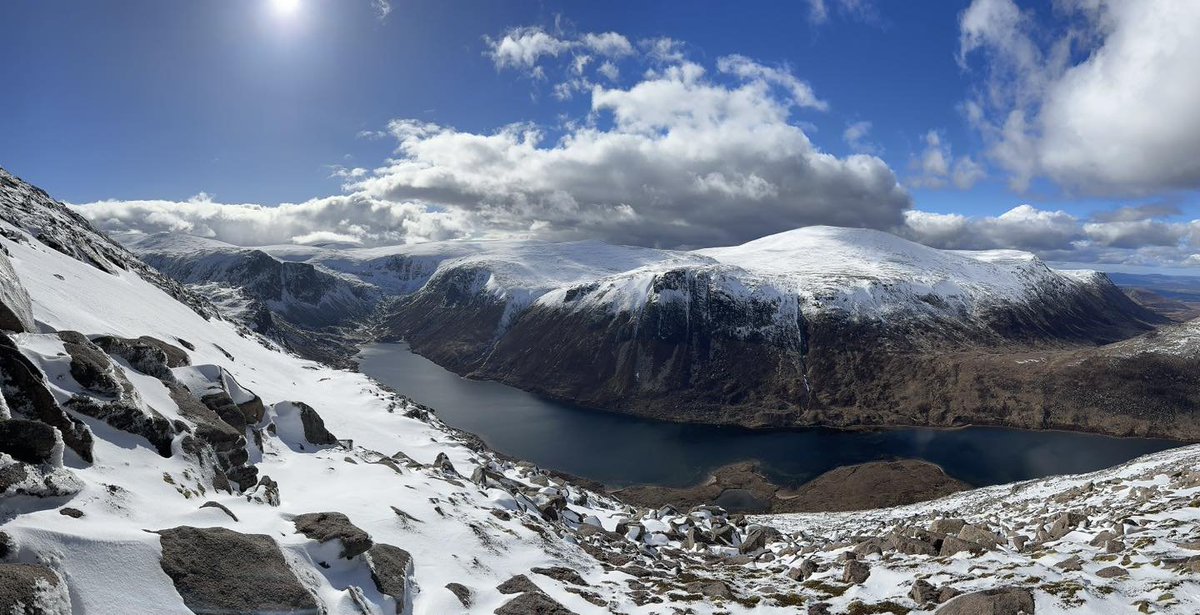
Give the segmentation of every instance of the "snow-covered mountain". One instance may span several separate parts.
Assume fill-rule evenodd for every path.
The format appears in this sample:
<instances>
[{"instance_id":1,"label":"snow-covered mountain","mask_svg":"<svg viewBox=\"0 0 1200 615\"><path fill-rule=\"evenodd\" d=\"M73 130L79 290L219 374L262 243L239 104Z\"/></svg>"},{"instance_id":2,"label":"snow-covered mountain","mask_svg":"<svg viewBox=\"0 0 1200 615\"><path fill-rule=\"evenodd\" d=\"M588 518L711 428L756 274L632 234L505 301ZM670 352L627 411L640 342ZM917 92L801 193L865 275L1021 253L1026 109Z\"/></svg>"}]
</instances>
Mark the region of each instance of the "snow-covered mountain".
<instances>
[{"instance_id":1,"label":"snow-covered mountain","mask_svg":"<svg viewBox=\"0 0 1200 615\"><path fill-rule=\"evenodd\" d=\"M842 612L980 613L1008 603L1039 612L1120 612L1125 609L1184 614L1200 609L1198 514L1200 446L1176 449L1089 476L1057 478L967 492L926 504L867 513L742 518L708 506L686 511L637 509L531 466L502 459L440 423L435 415L359 374L300 358L217 311L190 291L166 280L42 193L0 171L0 522L0 611L26 614L361 613L747 613ZM1186 331L1171 336L1172 356L1189 356ZM1126 345L1130 357L1159 351ZM577 266L563 260L562 280Z\"/></svg>"},{"instance_id":2,"label":"snow-covered mountain","mask_svg":"<svg viewBox=\"0 0 1200 615\"><path fill-rule=\"evenodd\" d=\"M1129 406L1163 408L1155 388L1128 390L1123 379L1076 390L1055 381L1064 375L1008 370L1008 353L1088 348L1137 336L1165 320L1128 299L1102 273L1054 270L1031 254L1012 251L969 252L937 250L880 231L810 226L735 246L687 252L609 245L597 242L456 241L365 249L276 246L253 250L283 264L301 262L328 277L359 282L382 297L363 338L407 340L416 351L459 373L496 380L588 406L669 419L754 426L891 424L950 425L973 423L1078 428L1117 434L1169 434L1189 416L1168 407L1130 423ZM130 243L146 258L183 282L226 283L231 279L205 263L226 262L247 250L174 236L155 236ZM1091 414L1080 404L1099 395L1101 409Z\"/></svg>"}]
</instances>

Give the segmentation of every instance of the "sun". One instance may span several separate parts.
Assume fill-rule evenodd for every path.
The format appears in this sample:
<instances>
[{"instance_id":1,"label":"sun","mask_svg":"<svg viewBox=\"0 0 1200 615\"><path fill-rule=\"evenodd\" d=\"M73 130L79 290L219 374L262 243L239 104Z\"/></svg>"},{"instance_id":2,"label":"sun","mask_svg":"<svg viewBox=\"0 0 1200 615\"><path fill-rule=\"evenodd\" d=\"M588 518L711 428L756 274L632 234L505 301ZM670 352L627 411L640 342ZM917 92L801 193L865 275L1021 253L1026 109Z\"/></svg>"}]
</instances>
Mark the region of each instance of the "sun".
<instances>
[{"instance_id":1,"label":"sun","mask_svg":"<svg viewBox=\"0 0 1200 615\"><path fill-rule=\"evenodd\" d=\"M295 14L298 10L300 6L300 0L270 0L273 9L276 14L287 16Z\"/></svg>"}]
</instances>

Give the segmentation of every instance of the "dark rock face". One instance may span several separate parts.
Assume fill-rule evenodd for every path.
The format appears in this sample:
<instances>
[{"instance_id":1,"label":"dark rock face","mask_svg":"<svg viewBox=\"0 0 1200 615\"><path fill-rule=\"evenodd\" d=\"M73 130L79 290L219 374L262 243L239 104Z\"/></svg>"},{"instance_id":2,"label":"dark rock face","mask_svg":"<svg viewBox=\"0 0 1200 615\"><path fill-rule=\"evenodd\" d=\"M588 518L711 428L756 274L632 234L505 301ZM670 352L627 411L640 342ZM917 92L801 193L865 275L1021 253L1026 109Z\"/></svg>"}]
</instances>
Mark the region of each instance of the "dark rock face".
<instances>
[{"instance_id":1,"label":"dark rock face","mask_svg":"<svg viewBox=\"0 0 1200 615\"><path fill-rule=\"evenodd\" d=\"M1004 587L962 595L952 599L936 611L936 615L1033 615L1035 606L1034 597L1029 590L1011 587Z\"/></svg>"},{"instance_id":2,"label":"dark rock face","mask_svg":"<svg viewBox=\"0 0 1200 615\"><path fill-rule=\"evenodd\" d=\"M71 357L70 372L73 378L82 386L92 392L115 398L126 396L132 391L132 385L116 369L107 355L84 335L73 331L63 331L58 334L64 344L64 348Z\"/></svg>"},{"instance_id":3,"label":"dark rock face","mask_svg":"<svg viewBox=\"0 0 1200 615\"><path fill-rule=\"evenodd\" d=\"M479 289L489 271L473 266L439 272L418 292L394 304L384 322L384 339L406 339L415 351L460 374L498 381L584 406L669 420L753 427L994 424L1028 428L1067 428L1113 434L1200 438L1200 426L1189 409L1200 407L1200 360L1163 358L1147 362L1093 353L1096 346L1141 334L1166 320L1132 302L1103 276L1084 282L1039 288L1028 304L997 305L966 319L949 309L932 309L930 318L867 320L827 311L806 319L795 296L731 296L726 273L719 268L692 267L662 272L651 280L653 300L632 312L575 304L598 290L594 282L566 290L565 306L539 305L516 311ZM1050 362L1015 363L1024 353L1050 354Z\"/></svg>"},{"instance_id":4,"label":"dark rock face","mask_svg":"<svg viewBox=\"0 0 1200 615\"><path fill-rule=\"evenodd\" d=\"M172 453L171 443L176 433L175 426L167 419L151 409L143 410L129 403L118 401L101 403L90 397L77 395L67 401L66 406L70 409L83 415L98 419L119 430L144 437L162 457L170 457Z\"/></svg>"},{"instance_id":5,"label":"dark rock face","mask_svg":"<svg viewBox=\"0 0 1200 615\"><path fill-rule=\"evenodd\" d=\"M326 428L323 420L315 409L302 402L290 402L299 408L305 439L309 442L316 445L332 445L337 444L337 438L331 433Z\"/></svg>"},{"instance_id":6,"label":"dark rock face","mask_svg":"<svg viewBox=\"0 0 1200 615\"><path fill-rule=\"evenodd\" d=\"M89 429L80 421L68 415L57 403L49 389L40 370L20 352L11 338L0 332L0 389L10 410L17 415L45 423L58 429L66 446L88 463L93 461L92 449L93 437Z\"/></svg>"},{"instance_id":7,"label":"dark rock face","mask_svg":"<svg viewBox=\"0 0 1200 615\"><path fill-rule=\"evenodd\" d=\"M18 419L0 420L0 452L7 453L19 461L34 464L52 463L54 457L54 449L59 440L57 430L49 425L36 421Z\"/></svg>"},{"instance_id":8,"label":"dark rock face","mask_svg":"<svg viewBox=\"0 0 1200 615\"><path fill-rule=\"evenodd\" d=\"M14 270L8 256L4 251L0 249L0 330L5 330L17 332L37 332L37 327L33 318L29 295Z\"/></svg>"},{"instance_id":9,"label":"dark rock face","mask_svg":"<svg viewBox=\"0 0 1200 615\"><path fill-rule=\"evenodd\" d=\"M335 539L340 540L343 546L340 557L350 559L369 550L373 545L369 535L364 531L351 523L346 515L336 512L319 512L299 515L293 519L296 530L311 539L322 543ZM384 557L393 557L399 554L384 551Z\"/></svg>"},{"instance_id":10,"label":"dark rock face","mask_svg":"<svg viewBox=\"0 0 1200 615\"><path fill-rule=\"evenodd\" d=\"M463 606L464 607L470 607L472 600L472 593L470 589L459 583L452 583L454 582L446 584L445 588L455 595Z\"/></svg>"},{"instance_id":11,"label":"dark rock face","mask_svg":"<svg viewBox=\"0 0 1200 615\"><path fill-rule=\"evenodd\" d=\"M278 613L315 615L321 612L319 605L290 569L279 547L269 536L244 534L221 528L196 528L184 526L160 531L162 550L161 568L169 576L188 607L198 613Z\"/></svg>"},{"instance_id":12,"label":"dark rock face","mask_svg":"<svg viewBox=\"0 0 1200 615\"><path fill-rule=\"evenodd\" d=\"M65 608L70 613L70 604L65 585L58 575L52 570L43 566L28 564L0 564L0 612L10 615L47 615L52 612L57 613L61 611L46 611L41 605L49 605L53 608Z\"/></svg>"},{"instance_id":13,"label":"dark rock face","mask_svg":"<svg viewBox=\"0 0 1200 615\"><path fill-rule=\"evenodd\" d=\"M376 544L367 549L367 561L370 568L373 581L380 592L393 598L396 602L396 613L399 615L404 612L411 593L412 572L413 564L411 555L402 549L386 544Z\"/></svg>"},{"instance_id":14,"label":"dark rock face","mask_svg":"<svg viewBox=\"0 0 1200 615\"><path fill-rule=\"evenodd\" d=\"M218 460L221 469L228 474L241 467L247 462L248 458L244 433L225 421L212 409L199 401L185 386L170 382L167 386L172 399L177 405L181 414L195 425L194 434L201 441L211 446ZM240 480L236 481L244 489L254 485L255 476L244 475L245 483Z\"/></svg>"},{"instance_id":15,"label":"dark rock face","mask_svg":"<svg viewBox=\"0 0 1200 615\"><path fill-rule=\"evenodd\" d=\"M497 586L497 590L503 594L510 594L526 592L541 592L540 588L524 574L519 574L514 576Z\"/></svg>"}]
</instances>

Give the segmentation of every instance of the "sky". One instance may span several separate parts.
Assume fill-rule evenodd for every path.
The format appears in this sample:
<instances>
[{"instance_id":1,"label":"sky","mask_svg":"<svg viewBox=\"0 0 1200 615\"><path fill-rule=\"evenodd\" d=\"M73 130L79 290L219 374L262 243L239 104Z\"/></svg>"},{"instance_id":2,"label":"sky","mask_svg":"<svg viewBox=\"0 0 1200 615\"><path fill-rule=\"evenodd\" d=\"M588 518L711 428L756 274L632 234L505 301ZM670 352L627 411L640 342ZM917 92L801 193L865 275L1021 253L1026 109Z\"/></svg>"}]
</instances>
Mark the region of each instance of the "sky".
<instances>
[{"instance_id":1,"label":"sky","mask_svg":"<svg viewBox=\"0 0 1200 615\"><path fill-rule=\"evenodd\" d=\"M813 223L878 228L939 248L1029 250L1053 262L1085 263L1102 269L1200 272L1200 36L1200 2L1161 0L952 1L810 0L795 2L443 2L416 0L109 0L17 0L0 4L0 54L6 65L0 102L0 166L58 196L110 233L180 231L240 245L284 243L374 245L472 237L524 237L552 240L590 239L673 248L730 245Z\"/></svg>"}]
</instances>

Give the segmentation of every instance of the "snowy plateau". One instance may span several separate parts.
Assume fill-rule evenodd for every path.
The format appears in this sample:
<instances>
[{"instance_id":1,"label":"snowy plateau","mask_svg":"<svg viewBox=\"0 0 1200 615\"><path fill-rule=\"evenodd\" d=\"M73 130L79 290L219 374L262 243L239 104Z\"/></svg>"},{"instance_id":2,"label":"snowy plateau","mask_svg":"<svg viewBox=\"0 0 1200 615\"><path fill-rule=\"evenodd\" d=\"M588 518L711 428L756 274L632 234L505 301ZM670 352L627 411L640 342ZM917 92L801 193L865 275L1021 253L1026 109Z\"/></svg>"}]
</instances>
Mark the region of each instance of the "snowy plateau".
<instances>
[{"instance_id":1,"label":"snowy plateau","mask_svg":"<svg viewBox=\"0 0 1200 615\"><path fill-rule=\"evenodd\" d=\"M1025 254L937 252L879 232L807 228L732 248L677 252L586 243L468 242L351 250L287 247L250 250L179 237L124 238L149 263L91 228L83 218L39 190L0 170L0 559L0 611L6 614L231 613L546 613L1179 613L1200 613L1200 446L1184 446L1089 475L1057 477L968 491L905 507L860 512L743 516L710 507L641 509L524 462L499 457L417 404L337 362L359 324L378 334L410 335L419 309L445 305L479 317L479 336L442 358L465 371L482 370L528 327L557 321L566 333L589 321L635 346L679 340L622 333L630 327L675 325L696 316L729 342L788 349L812 363L825 335L849 323L869 323L873 343L896 343L879 324L903 322L906 334L931 345L1036 339L1030 352L1050 363L1080 361L1074 345L1087 341L1097 361L1195 361L1198 341L1186 324L1149 337L1150 315L1108 300L1112 286L1099 274L1055 271ZM1102 333L1044 337L1047 313L1024 308L1052 304L1070 308L1052 317L1103 321ZM659 309L717 296L732 312ZM664 362L646 355L640 373L668 373ZM820 372L809 372L812 388L824 386Z\"/></svg>"}]
</instances>

